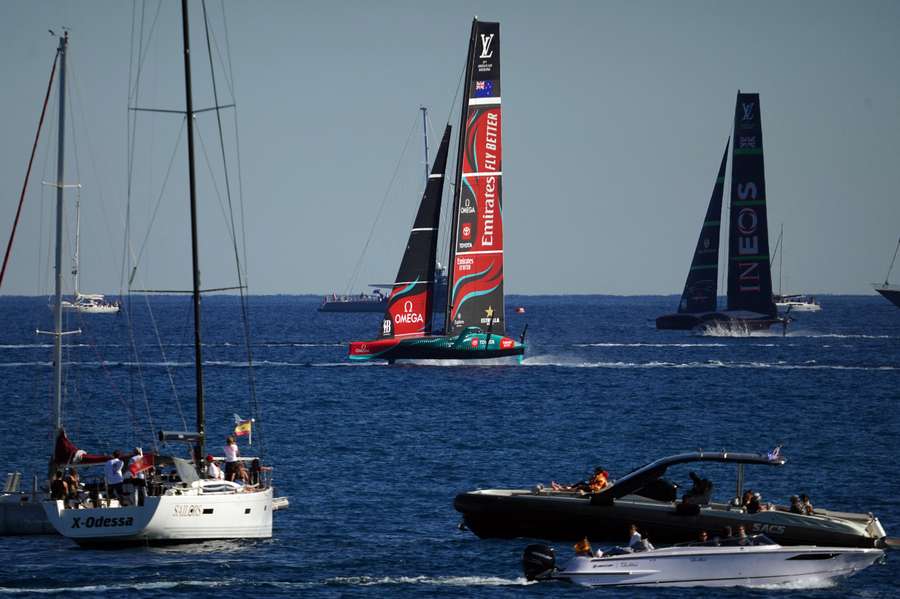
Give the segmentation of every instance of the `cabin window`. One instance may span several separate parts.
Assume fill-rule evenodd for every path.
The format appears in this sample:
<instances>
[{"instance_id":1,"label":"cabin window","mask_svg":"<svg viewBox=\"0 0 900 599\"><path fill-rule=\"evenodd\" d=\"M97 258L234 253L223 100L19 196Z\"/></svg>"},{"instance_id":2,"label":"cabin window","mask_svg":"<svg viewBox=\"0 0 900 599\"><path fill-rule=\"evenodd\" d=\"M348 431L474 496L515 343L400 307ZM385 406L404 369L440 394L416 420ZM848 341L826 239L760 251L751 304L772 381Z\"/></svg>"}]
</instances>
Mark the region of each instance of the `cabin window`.
<instances>
[{"instance_id":1,"label":"cabin window","mask_svg":"<svg viewBox=\"0 0 900 599\"><path fill-rule=\"evenodd\" d=\"M213 514L214 510L214 508L205 508L204 507L203 512L204 515L209 514Z\"/></svg>"}]
</instances>

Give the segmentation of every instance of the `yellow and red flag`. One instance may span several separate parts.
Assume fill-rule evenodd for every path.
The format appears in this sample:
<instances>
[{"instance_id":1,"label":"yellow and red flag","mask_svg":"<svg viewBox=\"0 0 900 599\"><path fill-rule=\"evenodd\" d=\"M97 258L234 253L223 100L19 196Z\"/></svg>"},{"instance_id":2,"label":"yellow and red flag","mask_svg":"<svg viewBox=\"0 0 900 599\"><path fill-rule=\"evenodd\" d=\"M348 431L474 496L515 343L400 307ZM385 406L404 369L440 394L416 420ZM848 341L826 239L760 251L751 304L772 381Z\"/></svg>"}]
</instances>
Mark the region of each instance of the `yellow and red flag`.
<instances>
[{"instance_id":1,"label":"yellow and red flag","mask_svg":"<svg viewBox=\"0 0 900 599\"><path fill-rule=\"evenodd\" d=\"M235 423L234 432L234 436L249 436L248 442L252 445L252 426L255 419L241 419L236 413L234 416Z\"/></svg>"}]
</instances>

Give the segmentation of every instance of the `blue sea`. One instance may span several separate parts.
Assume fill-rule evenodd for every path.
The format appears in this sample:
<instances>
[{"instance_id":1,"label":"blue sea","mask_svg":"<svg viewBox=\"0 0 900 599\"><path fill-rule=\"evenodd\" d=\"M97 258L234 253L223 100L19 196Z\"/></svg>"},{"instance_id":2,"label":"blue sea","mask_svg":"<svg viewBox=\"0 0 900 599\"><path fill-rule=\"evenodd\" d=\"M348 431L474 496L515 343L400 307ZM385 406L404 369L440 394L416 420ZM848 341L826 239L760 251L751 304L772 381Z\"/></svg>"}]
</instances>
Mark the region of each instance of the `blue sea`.
<instances>
[{"instance_id":1,"label":"blue sea","mask_svg":"<svg viewBox=\"0 0 900 599\"><path fill-rule=\"evenodd\" d=\"M233 415L258 417L252 448L241 438L243 454L261 450L274 469L277 494L290 497L290 508L276 513L274 538L261 542L218 542L184 546L107 551L83 550L59 536L0 538L0 595L171 597L175 592L201 596L576 596L683 597L683 589L589 590L558 584L526 584L519 566L526 540L481 540L461 529L451 501L459 491L496 486L525 488L552 480L575 482L600 464L615 477L656 458L694 449L764 452L781 443L786 466L748 468L746 485L762 492L764 500L786 503L790 494L808 493L817 507L876 513L889 534L900 537L900 478L897 473L900 426L900 310L878 296L822 296L822 313L799 314L786 335L719 336L655 330L652 319L675 308L675 297L514 296L507 299L508 324L514 336L528 323L528 354L523 363L351 364L346 360L346 342L372 338L380 330L379 314L318 314L318 297L269 296L249 298L257 410L251 400L238 301L232 296L204 298L204 340L208 435L215 454L233 425ZM133 329L124 316L70 315L66 327L83 333L66 337L64 422L71 439L89 451L105 452L137 445L154 450L155 431L190 429L194 412L191 308L188 297L132 298ZM4 432L0 446L0 471L43 472L50 447L51 338L34 332L53 328L46 298L0 297L0 402ZM900 555L890 554L885 563L827 588L703 590L704 597L900 597ZM717 499L728 499L734 487L734 471L712 464L701 472L716 483ZM675 482L687 483L687 471L671 470Z\"/></svg>"}]
</instances>

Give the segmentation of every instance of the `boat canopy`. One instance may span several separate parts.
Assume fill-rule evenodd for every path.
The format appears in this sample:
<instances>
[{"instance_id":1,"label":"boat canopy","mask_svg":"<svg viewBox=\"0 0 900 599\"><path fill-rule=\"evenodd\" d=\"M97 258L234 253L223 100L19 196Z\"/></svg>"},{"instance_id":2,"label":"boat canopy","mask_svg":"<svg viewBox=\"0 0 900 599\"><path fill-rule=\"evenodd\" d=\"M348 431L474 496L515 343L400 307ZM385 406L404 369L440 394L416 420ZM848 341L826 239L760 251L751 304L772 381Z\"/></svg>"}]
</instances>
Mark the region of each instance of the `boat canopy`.
<instances>
[{"instance_id":1,"label":"boat canopy","mask_svg":"<svg viewBox=\"0 0 900 599\"><path fill-rule=\"evenodd\" d=\"M751 453L719 452L699 452L683 453L665 457L647 464L631 472L619 479L612 485L592 495L592 502L601 503L626 496L639 490L664 475L668 467L679 464L694 462L714 462L744 464L755 464L781 466L787 461L780 455L772 457L766 455Z\"/></svg>"}]
</instances>

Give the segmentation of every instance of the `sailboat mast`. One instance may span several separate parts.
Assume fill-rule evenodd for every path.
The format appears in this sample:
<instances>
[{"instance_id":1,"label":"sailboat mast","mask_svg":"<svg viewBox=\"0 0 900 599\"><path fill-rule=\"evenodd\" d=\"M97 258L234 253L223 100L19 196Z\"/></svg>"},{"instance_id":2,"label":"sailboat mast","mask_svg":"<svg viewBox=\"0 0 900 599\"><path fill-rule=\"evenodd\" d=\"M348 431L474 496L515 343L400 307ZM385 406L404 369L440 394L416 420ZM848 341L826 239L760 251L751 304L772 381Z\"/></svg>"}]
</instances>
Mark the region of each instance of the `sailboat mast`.
<instances>
[{"instance_id":1,"label":"sailboat mast","mask_svg":"<svg viewBox=\"0 0 900 599\"><path fill-rule=\"evenodd\" d=\"M195 453L195 459L198 465L204 452L205 437L205 421L203 387L201 332L200 286L200 277L198 247L194 142L193 115L188 9L187 0L181 0L182 15L186 109L187 129L190 203L192 267L193 277L192 295L193 299L196 391L196 418L198 438Z\"/></svg>"},{"instance_id":2,"label":"sailboat mast","mask_svg":"<svg viewBox=\"0 0 900 599\"><path fill-rule=\"evenodd\" d=\"M463 155L465 147L466 123L469 101L469 81L471 77L476 38L477 17L472 22L469 45L463 81L462 106L461 104L457 157L455 166L454 191L452 206L452 222L450 232L450 251L448 268L450 273L454 272L455 266L457 242L456 238L458 225L460 193L461 194ZM444 329L445 333L451 330L451 320L453 295L452 288L448 288L446 309L444 323ZM452 275L448 281L449 286L453 284Z\"/></svg>"},{"instance_id":3,"label":"sailboat mast","mask_svg":"<svg viewBox=\"0 0 900 599\"><path fill-rule=\"evenodd\" d=\"M72 272L74 284L74 299L77 300L79 296L79 265L80 243L80 193L76 197L75 210L76 218L75 241L75 247L73 261Z\"/></svg>"},{"instance_id":4,"label":"sailboat mast","mask_svg":"<svg viewBox=\"0 0 900 599\"><path fill-rule=\"evenodd\" d=\"M783 246L783 222L781 225L778 244L779 256L779 296L783 295L782 281L783 283L783 255L784 251Z\"/></svg>"},{"instance_id":5,"label":"sailboat mast","mask_svg":"<svg viewBox=\"0 0 900 599\"><path fill-rule=\"evenodd\" d=\"M885 279L884 285L888 287L891 273L892 272L897 255L900 250L900 241L899 239L887 273Z\"/></svg>"},{"instance_id":6,"label":"sailboat mast","mask_svg":"<svg viewBox=\"0 0 900 599\"><path fill-rule=\"evenodd\" d=\"M424 162L425 184L427 186L429 175L429 164L428 147L427 126L427 122L426 118L427 114L427 107L421 105L420 110L422 111L423 125L424 149L424 154L425 158Z\"/></svg>"},{"instance_id":7,"label":"sailboat mast","mask_svg":"<svg viewBox=\"0 0 900 599\"><path fill-rule=\"evenodd\" d=\"M54 350L53 354L54 370L54 442L62 426L61 414L62 408L62 367L61 358L62 320L62 284L63 280L62 269L62 240L64 209L64 160L66 68L66 57L68 38L68 32L64 32L59 41L58 53L60 65L58 85L59 89L58 143L57 174L56 181L57 193L55 247L55 291L54 314Z\"/></svg>"}]
</instances>

